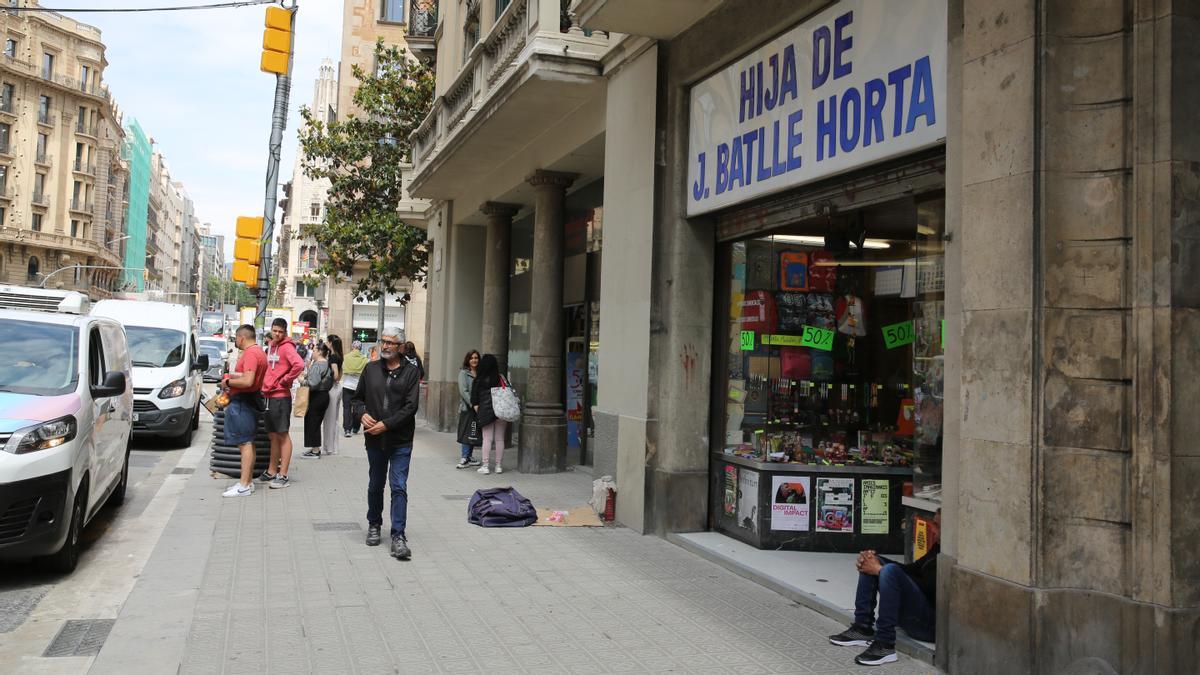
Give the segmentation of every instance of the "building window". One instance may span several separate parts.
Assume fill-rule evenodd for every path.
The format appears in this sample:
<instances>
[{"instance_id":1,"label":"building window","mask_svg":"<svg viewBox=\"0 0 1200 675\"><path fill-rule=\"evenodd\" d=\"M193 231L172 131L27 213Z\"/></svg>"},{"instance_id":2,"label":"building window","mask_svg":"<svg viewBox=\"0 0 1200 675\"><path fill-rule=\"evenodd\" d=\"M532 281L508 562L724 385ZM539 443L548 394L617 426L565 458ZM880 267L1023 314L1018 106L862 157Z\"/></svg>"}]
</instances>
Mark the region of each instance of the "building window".
<instances>
[{"instance_id":1,"label":"building window","mask_svg":"<svg viewBox=\"0 0 1200 675\"><path fill-rule=\"evenodd\" d=\"M6 207L0 206L0 227L4 227L6 220ZM2 270L2 263L3 265L2 259L0 259L0 270Z\"/></svg>"},{"instance_id":2,"label":"building window","mask_svg":"<svg viewBox=\"0 0 1200 675\"><path fill-rule=\"evenodd\" d=\"M79 237L79 227L80 221L73 219L70 222L70 237Z\"/></svg>"},{"instance_id":3,"label":"building window","mask_svg":"<svg viewBox=\"0 0 1200 675\"><path fill-rule=\"evenodd\" d=\"M44 52L42 74L43 78L48 80L53 78L54 72L55 54L48 52Z\"/></svg>"},{"instance_id":4,"label":"building window","mask_svg":"<svg viewBox=\"0 0 1200 675\"><path fill-rule=\"evenodd\" d=\"M497 21L506 8L511 4L511 0L496 0L496 10L495 14Z\"/></svg>"},{"instance_id":5,"label":"building window","mask_svg":"<svg viewBox=\"0 0 1200 675\"><path fill-rule=\"evenodd\" d=\"M42 231L42 226L43 214L37 213L32 213L31 216L31 229L38 232Z\"/></svg>"},{"instance_id":6,"label":"building window","mask_svg":"<svg viewBox=\"0 0 1200 675\"><path fill-rule=\"evenodd\" d=\"M80 91L87 91L91 72L90 66L86 65L80 65Z\"/></svg>"},{"instance_id":7,"label":"building window","mask_svg":"<svg viewBox=\"0 0 1200 675\"><path fill-rule=\"evenodd\" d=\"M310 214L312 218L319 218L321 214L321 205L319 202L315 202L310 205Z\"/></svg>"},{"instance_id":8,"label":"building window","mask_svg":"<svg viewBox=\"0 0 1200 675\"><path fill-rule=\"evenodd\" d=\"M37 137L36 152L36 161L40 163L45 163L47 158L48 139L48 135L44 133L38 133Z\"/></svg>"},{"instance_id":9,"label":"building window","mask_svg":"<svg viewBox=\"0 0 1200 675\"><path fill-rule=\"evenodd\" d=\"M404 0L382 0L381 20L392 22L404 22Z\"/></svg>"},{"instance_id":10,"label":"building window","mask_svg":"<svg viewBox=\"0 0 1200 675\"><path fill-rule=\"evenodd\" d=\"M51 103L51 97L42 94L39 99L39 104L38 121L45 124L49 123Z\"/></svg>"},{"instance_id":11,"label":"building window","mask_svg":"<svg viewBox=\"0 0 1200 675\"><path fill-rule=\"evenodd\" d=\"M0 123L0 153L9 153L10 149L10 139L11 125L4 123Z\"/></svg>"},{"instance_id":12,"label":"building window","mask_svg":"<svg viewBox=\"0 0 1200 675\"><path fill-rule=\"evenodd\" d=\"M39 273L39 262L37 256L31 256L28 262L27 273L27 280L36 280Z\"/></svg>"},{"instance_id":13,"label":"building window","mask_svg":"<svg viewBox=\"0 0 1200 675\"><path fill-rule=\"evenodd\" d=\"M315 286L307 284L302 281L297 280L295 283L295 296L298 298L311 298L315 297Z\"/></svg>"},{"instance_id":14,"label":"building window","mask_svg":"<svg viewBox=\"0 0 1200 675\"><path fill-rule=\"evenodd\" d=\"M10 83L4 83L2 89L0 89L0 110L5 112L12 113L15 95L15 86Z\"/></svg>"},{"instance_id":15,"label":"building window","mask_svg":"<svg viewBox=\"0 0 1200 675\"><path fill-rule=\"evenodd\" d=\"M46 174L42 173L35 173L33 201L36 204L44 204L45 193L44 193Z\"/></svg>"},{"instance_id":16,"label":"building window","mask_svg":"<svg viewBox=\"0 0 1200 675\"><path fill-rule=\"evenodd\" d=\"M5 43L4 54L9 58L16 59L17 40L12 38L8 38Z\"/></svg>"},{"instance_id":17,"label":"building window","mask_svg":"<svg viewBox=\"0 0 1200 675\"><path fill-rule=\"evenodd\" d=\"M72 207L77 209L82 207L83 185L80 181L73 181L73 188Z\"/></svg>"},{"instance_id":18,"label":"building window","mask_svg":"<svg viewBox=\"0 0 1200 675\"><path fill-rule=\"evenodd\" d=\"M0 166L0 195L5 195L7 192L7 178L8 166Z\"/></svg>"}]
</instances>

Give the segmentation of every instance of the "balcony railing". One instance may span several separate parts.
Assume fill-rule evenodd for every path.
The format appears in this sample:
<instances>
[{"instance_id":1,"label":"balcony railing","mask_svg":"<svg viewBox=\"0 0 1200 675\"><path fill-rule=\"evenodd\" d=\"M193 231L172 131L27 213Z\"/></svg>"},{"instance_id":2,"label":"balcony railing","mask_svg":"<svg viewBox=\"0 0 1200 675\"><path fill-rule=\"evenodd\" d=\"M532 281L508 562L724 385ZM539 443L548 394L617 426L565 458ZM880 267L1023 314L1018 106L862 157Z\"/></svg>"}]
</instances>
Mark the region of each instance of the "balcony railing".
<instances>
[{"instance_id":1,"label":"balcony railing","mask_svg":"<svg viewBox=\"0 0 1200 675\"><path fill-rule=\"evenodd\" d=\"M514 65L529 43L536 40L545 43L543 51L573 58L594 60L597 64L612 43L608 34L582 30L569 12L561 10L570 3L532 2L528 0L511 0L488 33L469 52L466 62L445 92L435 100L433 108L411 137L413 162L418 175L423 169L424 161L438 144L447 140L471 110L485 105L505 76L514 70ZM540 10L542 17L536 15Z\"/></svg>"},{"instance_id":2,"label":"balcony railing","mask_svg":"<svg viewBox=\"0 0 1200 675\"><path fill-rule=\"evenodd\" d=\"M16 114L14 111L13 99L10 97L0 97L0 112L12 115Z\"/></svg>"},{"instance_id":3,"label":"balcony railing","mask_svg":"<svg viewBox=\"0 0 1200 675\"><path fill-rule=\"evenodd\" d=\"M43 165L49 165L51 162L50 158L45 151L41 151L36 153L35 158L35 163Z\"/></svg>"},{"instance_id":4,"label":"balcony railing","mask_svg":"<svg viewBox=\"0 0 1200 675\"><path fill-rule=\"evenodd\" d=\"M81 121L76 123L75 130L76 133L94 137L98 137L98 124L87 125Z\"/></svg>"},{"instance_id":5,"label":"balcony railing","mask_svg":"<svg viewBox=\"0 0 1200 675\"><path fill-rule=\"evenodd\" d=\"M438 21L438 6L436 0L411 0L410 15L408 26L408 36L415 37L432 38L437 29Z\"/></svg>"},{"instance_id":6,"label":"balcony railing","mask_svg":"<svg viewBox=\"0 0 1200 675\"><path fill-rule=\"evenodd\" d=\"M32 203L36 205L44 206L48 205L48 195L43 192L35 191L32 196Z\"/></svg>"},{"instance_id":7,"label":"balcony railing","mask_svg":"<svg viewBox=\"0 0 1200 675\"><path fill-rule=\"evenodd\" d=\"M93 212L94 206L93 202L73 199L71 203L71 210L83 213L92 214Z\"/></svg>"},{"instance_id":8,"label":"balcony railing","mask_svg":"<svg viewBox=\"0 0 1200 675\"><path fill-rule=\"evenodd\" d=\"M90 175L95 175L96 171L96 166L95 162L86 163L82 160L77 158L74 162L74 171Z\"/></svg>"},{"instance_id":9,"label":"balcony railing","mask_svg":"<svg viewBox=\"0 0 1200 675\"><path fill-rule=\"evenodd\" d=\"M54 126L56 119L54 115L39 112L38 117L38 123L43 125L50 126Z\"/></svg>"}]
</instances>

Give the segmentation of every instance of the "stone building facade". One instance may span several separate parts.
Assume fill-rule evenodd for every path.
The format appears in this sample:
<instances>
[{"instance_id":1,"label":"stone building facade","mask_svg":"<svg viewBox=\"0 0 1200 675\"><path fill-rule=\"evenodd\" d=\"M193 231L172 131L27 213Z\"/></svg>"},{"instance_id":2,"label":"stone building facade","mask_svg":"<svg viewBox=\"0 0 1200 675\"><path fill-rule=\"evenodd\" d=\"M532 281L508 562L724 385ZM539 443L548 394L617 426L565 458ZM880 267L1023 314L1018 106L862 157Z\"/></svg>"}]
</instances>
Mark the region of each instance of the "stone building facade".
<instances>
[{"instance_id":1,"label":"stone building facade","mask_svg":"<svg viewBox=\"0 0 1200 675\"><path fill-rule=\"evenodd\" d=\"M121 266L123 210L120 206L126 170L118 152L124 136L107 88L103 84L103 71L107 64L99 30L52 12L5 12L0 15L0 30L6 46L0 61L0 165L4 173L0 193L0 278L3 282L73 288L103 298L119 285L121 274Z\"/></svg>"},{"instance_id":2,"label":"stone building facade","mask_svg":"<svg viewBox=\"0 0 1200 675\"><path fill-rule=\"evenodd\" d=\"M604 216L593 456L595 472L617 476L619 522L638 531L664 536L712 529L721 509L713 471L724 441L727 382L719 371L725 349L718 278L734 232L758 233L788 222L836 218L915 195L938 199L938 245L944 256L944 404L938 442L942 543L939 564L937 663L951 673L1191 672L1197 660L1196 506L1199 502L1195 373L1200 369L1200 135L1189 121L1200 83L1196 3L949 0L945 5L944 138L914 153L862 166L789 191L690 216L688 172L692 90L787 29L857 2L715 0L648 7L628 0L577 0L563 16L543 2L513 0L497 16L487 3L443 7L436 108L415 136L415 194L437 200L431 221L431 297L430 420L446 429L454 426L454 378L461 355L470 346L500 354L525 374L526 412L517 446L521 471L556 470L568 462L558 422L564 403L564 221L573 209L594 208L585 188L600 179ZM507 306L520 297L533 297L528 309Z\"/></svg>"}]
</instances>

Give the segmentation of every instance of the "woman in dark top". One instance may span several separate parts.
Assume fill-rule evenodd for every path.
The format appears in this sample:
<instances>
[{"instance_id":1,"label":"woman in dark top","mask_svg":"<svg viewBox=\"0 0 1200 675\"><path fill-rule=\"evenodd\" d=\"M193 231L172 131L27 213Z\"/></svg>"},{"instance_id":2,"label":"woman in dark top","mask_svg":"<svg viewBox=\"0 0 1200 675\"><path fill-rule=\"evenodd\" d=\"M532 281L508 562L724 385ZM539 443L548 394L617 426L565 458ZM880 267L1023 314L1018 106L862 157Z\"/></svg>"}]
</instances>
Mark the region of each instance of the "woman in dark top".
<instances>
[{"instance_id":1,"label":"woman in dark top","mask_svg":"<svg viewBox=\"0 0 1200 675\"><path fill-rule=\"evenodd\" d=\"M300 456L303 458L318 458L323 454L322 445L323 441L322 426L329 404L329 393L333 385L333 374L328 361L331 351L325 343L317 343L313 353L314 357L313 362L309 365L306 380L309 390L309 402L304 417L304 445L309 449Z\"/></svg>"},{"instance_id":2,"label":"woman in dark top","mask_svg":"<svg viewBox=\"0 0 1200 675\"><path fill-rule=\"evenodd\" d=\"M478 423L482 431L482 464L477 472L487 475L493 471L488 467L491 451L495 446L495 473L504 473L501 464L505 442L505 436L508 422L497 418L492 408L491 389L501 384L498 361L493 354L484 354L480 360L476 372L476 377L471 389L470 402L477 414Z\"/></svg>"},{"instance_id":3,"label":"woman in dark top","mask_svg":"<svg viewBox=\"0 0 1200 675\"><path fill-rule=\"evenodd\" d=\"M334 455L338 453L339 436L337 432L339 428L338 416L342 409L340 402L342 395L343 346L339 335L329 335L326 341L329 350L327 359L334 376L334 384L329 393L330 402L322 426L323 449L326 454Z\"/></svg>"}]
</instances>

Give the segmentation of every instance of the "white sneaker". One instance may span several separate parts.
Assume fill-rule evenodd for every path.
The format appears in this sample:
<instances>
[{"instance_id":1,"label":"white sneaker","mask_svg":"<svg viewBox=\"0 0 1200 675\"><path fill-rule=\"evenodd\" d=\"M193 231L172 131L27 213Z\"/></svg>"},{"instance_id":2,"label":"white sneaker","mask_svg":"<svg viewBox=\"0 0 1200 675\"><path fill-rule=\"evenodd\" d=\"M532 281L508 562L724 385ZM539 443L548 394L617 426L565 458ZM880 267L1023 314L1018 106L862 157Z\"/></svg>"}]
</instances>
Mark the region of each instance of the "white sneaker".
<instances>
[{"instance_id":1,"label":"white sneaker","mask_svg":"<svg viewBox=\"0 0 1200 675\"><path fill-rule=\"evenodd\" d=\"M235 483L223 493L222 497L241 497L253 495L254 490L254 486L252 482L249 486L244 486L239 483Z\"/></svg>"},{"instance_id":2,"label":"white sneaker","mask_svg":"<svg viewBox=\"0 0 1200 675\"><path fill-rule=\"evenodd\" d=\"M495 470L494 468L494 473L498 474L502 474L503 473L503 469L500 465L496 465Z\"/></svg>"},{"instance_id":3,"label":"white sneaker","mask_svg":"<svg viewBox=\"0 0 1200 675\"><path fill-rule=\"evenodd\" d=\"M486 475L492 472L487 468L489 467L485 465L480 467L477 471L479 474L483 474Z\"/></svg>"}]
</instances>

